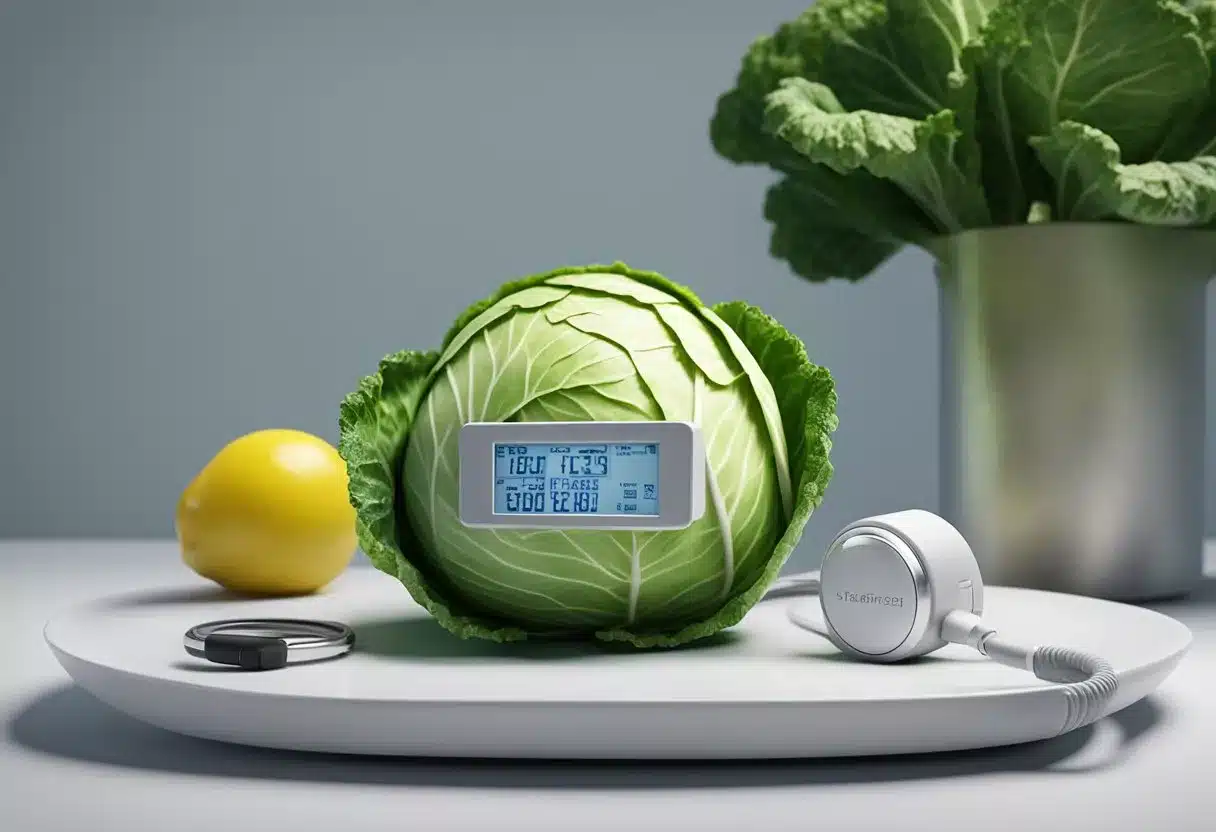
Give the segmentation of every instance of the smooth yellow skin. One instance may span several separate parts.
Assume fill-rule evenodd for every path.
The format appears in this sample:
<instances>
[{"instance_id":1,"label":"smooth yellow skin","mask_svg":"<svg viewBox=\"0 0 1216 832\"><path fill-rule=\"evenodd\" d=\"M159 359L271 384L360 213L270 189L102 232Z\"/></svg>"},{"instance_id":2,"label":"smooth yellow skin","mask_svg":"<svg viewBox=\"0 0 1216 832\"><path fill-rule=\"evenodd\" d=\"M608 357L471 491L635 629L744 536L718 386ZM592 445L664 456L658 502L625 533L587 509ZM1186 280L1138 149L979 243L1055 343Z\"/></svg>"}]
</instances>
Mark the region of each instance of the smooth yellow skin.
<instances>
[{"instance_id":1,"label":"smooth yellow skin","mask_svg":"<svg viewBox=\"0 0 1216 832\"><path fill-rule=\"evenodd\" d=\"M322 439L295 430L264 430L245 435L224 447L185 489L176 508L176 527L184 562L200 575L238 593L257 595L299 595L315 592L334 580L350 563L356 548L355 513L348 500L346 465L335 449Z\"/></svg>"}]
</instances>

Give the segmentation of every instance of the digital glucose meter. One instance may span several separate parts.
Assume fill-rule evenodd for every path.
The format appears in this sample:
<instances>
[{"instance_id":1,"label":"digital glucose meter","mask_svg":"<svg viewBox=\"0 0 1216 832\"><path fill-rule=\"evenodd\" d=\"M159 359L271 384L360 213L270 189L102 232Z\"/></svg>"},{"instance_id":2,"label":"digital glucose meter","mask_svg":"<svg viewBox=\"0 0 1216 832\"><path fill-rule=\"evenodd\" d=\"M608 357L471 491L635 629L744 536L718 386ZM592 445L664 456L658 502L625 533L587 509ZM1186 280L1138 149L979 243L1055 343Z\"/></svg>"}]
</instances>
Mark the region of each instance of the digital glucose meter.
<instances>
[{"instance_id":1,"label":"digital glucose meter","mask_svg":"<svg viewBox=\"0 0 1216 832\"><path fill-rule=\"evenodd\" d=\"M677 421L642 421L634 422L565 422L465 423L459 435L460 472L459 515L465 526L531 528L629 530L673 530L686 528L703 516L705 510L706 460L701 430L694 424Z\"/></svg>"}]
</instances>

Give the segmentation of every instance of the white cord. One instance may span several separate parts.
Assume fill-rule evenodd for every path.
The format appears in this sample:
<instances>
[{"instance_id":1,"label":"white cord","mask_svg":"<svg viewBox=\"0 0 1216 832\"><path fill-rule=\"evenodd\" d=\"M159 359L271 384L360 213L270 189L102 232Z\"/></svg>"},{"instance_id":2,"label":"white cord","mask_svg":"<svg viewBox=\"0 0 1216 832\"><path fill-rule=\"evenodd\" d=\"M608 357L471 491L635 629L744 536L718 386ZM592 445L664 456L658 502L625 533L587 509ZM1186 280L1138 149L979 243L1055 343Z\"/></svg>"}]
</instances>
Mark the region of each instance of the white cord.
<instances>
[{"instance_id":1,"label":"white cord","mask_svg":"<svg viewBox=\"0 0 1216 832\"><path fill-rule=\"evenodd\" d=\"M818 570L778 577L763 596L764 600L774 598L808 595L818 595L820 587L820 574Z\"/></svg>"},{"instance_id":2,"label":"white cord","mask_svg":"<svg viewBox=\"0 0 1216 832\"><path fill-rule=\"evenodd\" d=\"M1000 664L1029 671L1042 680L1060 684L1069 708L1061 734L1087 725L1101 718L1119 686L1118 678L1108 661L1080 650L1051 646L1024 646L998 637L994 629L984 624L979 617L970 612L954 611L946 616L942 626L942 638L950 642L968 646Z\"/></svg>"},{"instance_id":3,"label":"white cord","mask_svg":"<svg viewBox=\"0 0 1216 832\"><path fill-rule=\"evenodd\" d=\"M1059 684L1067 702L1067 712L1061 735L1100 719L1119 686L1118 678L1110 664L1099 657L1073 649L1050 646L1026 647L998 637L994 628L988 626L974 613L953 610L942 622L941 637L948 642L968 646L1000 664L1029 671L1042 680ZM785 576L775 581L765 595L764 599L806 595L818 595L821 584L819 571L813 571ZM790 619L801 627L818 632L810 620L791 611Z\"/></svg>"}]
</instances>

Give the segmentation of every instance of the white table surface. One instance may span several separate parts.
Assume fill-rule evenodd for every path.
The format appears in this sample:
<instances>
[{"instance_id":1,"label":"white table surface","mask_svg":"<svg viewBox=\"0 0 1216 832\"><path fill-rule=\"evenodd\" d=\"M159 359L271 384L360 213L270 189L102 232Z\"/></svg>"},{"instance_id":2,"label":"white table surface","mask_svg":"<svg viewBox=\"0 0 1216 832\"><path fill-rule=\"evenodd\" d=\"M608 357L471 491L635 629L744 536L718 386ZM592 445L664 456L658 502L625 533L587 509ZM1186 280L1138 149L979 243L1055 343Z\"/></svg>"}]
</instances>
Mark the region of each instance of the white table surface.
<instances>
[{"instance_id":1,"label":"white table surface","mask_svg":"<svg viewBox=\"0 0 1216 832\"><path fill-rule=\"evenodd\" d=\"M295 832L382 830L610 830L614 832L746 830L968 830L1162 830L1212 832L1216 770L1216 545L1208 545L1208 579L1193 599L1155 607L1187 623L1195 633L1193 650L1157 694L1094 726L1055 740L1015 748L903 758L745 764L661 765L437 762L298 754L229 746L175 735L132 721L73 686L42 640L43 623L62 609L96 597L190 580L173 543L0 542L0 614L3 624L0 699L6 730L0 753L0 829L10 832L141 830L291 830Z\"/></svg>"}]
</instances>

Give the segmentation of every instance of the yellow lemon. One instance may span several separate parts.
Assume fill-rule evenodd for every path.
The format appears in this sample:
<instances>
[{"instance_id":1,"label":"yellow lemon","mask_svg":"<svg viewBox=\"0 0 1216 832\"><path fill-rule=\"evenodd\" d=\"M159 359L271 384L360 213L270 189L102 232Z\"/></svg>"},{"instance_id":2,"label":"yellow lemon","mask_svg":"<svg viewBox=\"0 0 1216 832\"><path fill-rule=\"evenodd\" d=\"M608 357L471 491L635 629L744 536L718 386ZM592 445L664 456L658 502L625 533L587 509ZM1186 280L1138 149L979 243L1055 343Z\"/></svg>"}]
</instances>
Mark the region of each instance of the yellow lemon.
<instances>
[{"instance_id":1,"label":"yellow lemon","mask_svg":"<svg viewBox=\"0 0 1216 832\"><path fill-rule=\"evenodd\" d=\"M314 592L331 582L349 565L356 548L355 513L348 500L346 465L335 449L322 439L295 430L264 430L245 435L224 447L183 491L176 510L176 528L184 562L201 576L239 593L262 595L294 595Z\"/></svg>"}]
</instances>

